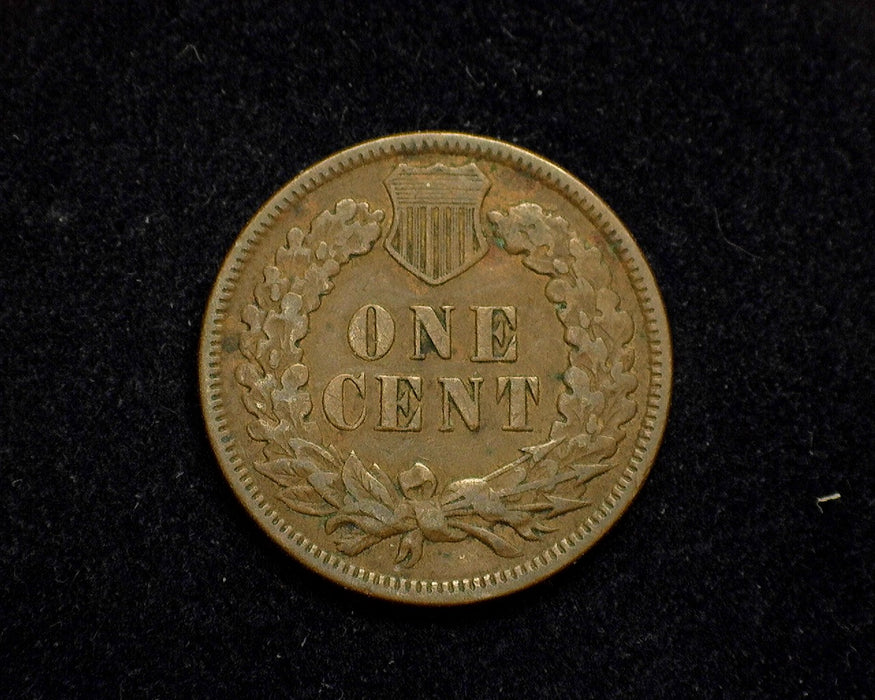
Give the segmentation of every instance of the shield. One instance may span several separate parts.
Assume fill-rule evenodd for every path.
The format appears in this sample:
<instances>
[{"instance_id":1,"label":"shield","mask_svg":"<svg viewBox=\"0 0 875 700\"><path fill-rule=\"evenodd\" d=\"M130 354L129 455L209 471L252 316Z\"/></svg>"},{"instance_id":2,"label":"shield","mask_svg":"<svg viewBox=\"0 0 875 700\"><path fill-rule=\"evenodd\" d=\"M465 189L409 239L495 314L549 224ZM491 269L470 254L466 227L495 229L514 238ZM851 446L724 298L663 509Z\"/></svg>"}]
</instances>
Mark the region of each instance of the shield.
<instances>
[{"instance_id":1,"label":"shield","mask_svg":"<svg viewBox=\"0 0 875 700\"><path fill-rule=\"evenodd\" d=\"M394 205L393 223L384 244L394 259L410 272L430 285L439 285L457 276L481 259L488 251L488 242L482 230L480 212L483 199L491 184L473 162L460 167L453 167L437 164L422 168L401 164L386 179L385 184Z\"/></svg>"}]
</instances>

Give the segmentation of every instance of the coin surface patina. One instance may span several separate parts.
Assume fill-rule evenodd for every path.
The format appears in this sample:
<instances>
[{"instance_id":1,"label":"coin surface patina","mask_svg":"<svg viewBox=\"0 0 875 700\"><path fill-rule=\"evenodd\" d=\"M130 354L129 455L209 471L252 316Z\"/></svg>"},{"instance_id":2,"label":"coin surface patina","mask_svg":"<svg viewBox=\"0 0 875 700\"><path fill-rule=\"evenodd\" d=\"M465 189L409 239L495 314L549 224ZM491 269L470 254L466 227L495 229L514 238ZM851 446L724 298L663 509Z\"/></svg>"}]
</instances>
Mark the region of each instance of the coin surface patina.
<instances>
[{"instance_id":1,"label":"coin surface patina","mask_svg":"<svg viewBox=\"0 0 875 700\"><path fill-rule=\"evenodd\" d=\"M524 588L574 561L616 521L637 493L654 460L666 423L671 383L671 350L666 316L654 278L634 240L612 211L584 185L554 164L520 148L489 139L450 133L419 133L379 139L345 150L310 168L276 193L243 230L222 267L206 311L200 354L200 384L206 425L221 468L243 505L274 540L308 567L347 587L391 600L428 604L455 604L482 600Z\"/></svg>"}]
</instances>

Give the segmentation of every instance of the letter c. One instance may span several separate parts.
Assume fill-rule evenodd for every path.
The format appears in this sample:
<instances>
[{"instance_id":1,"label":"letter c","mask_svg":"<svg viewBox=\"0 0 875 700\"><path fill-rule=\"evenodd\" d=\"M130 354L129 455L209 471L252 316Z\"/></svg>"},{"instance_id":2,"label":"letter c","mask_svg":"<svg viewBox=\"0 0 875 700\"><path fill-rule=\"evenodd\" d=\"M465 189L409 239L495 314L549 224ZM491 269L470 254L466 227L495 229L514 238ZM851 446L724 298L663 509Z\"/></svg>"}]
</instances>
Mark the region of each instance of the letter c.
<instances>
[{"instance_id":1,"label":"letter c","mask_svg":"<svg viewBox=\"0 0 875 700\"><path fill-rule=\"evenodd\" d=\"M341 430L353 430L358 428L365 420L366 407L364 402L366 389L364 372L357 375L341 374L334 377L327 385L323 393L323 409L326 417L332 425ZM362 400L362 406L358 416L353 422L347 421L344 409L344 386L346 382L351 382L356 389L359 396Z\"/></svg>"}]
</instances>

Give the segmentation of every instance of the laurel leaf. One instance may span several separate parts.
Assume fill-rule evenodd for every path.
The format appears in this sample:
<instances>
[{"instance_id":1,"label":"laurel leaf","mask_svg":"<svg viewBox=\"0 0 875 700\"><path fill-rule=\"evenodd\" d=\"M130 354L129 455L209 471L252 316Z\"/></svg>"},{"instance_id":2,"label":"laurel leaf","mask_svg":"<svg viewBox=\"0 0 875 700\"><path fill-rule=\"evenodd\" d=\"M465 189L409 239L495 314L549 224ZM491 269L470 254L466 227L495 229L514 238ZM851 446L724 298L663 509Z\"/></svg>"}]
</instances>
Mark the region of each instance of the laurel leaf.
<instances>
[{"instance_id":1,"label":"laurel leaf","mask_svg":"<svg viewBox=\"0 0 875 700\"><path fill-rule=\"evenodd\" d=\"M343 481L348 493L357 501L362 502L373 500L389 508L393 507L395 502L389 489L378 477L368 471L354 452L351 452L344 465L341 474Z\"/></svg>"},{"instance_id":2,"label":"laurel leaf","mask_svg":"<svg viewBox=\"0 0 875 700\"><path fill-rule=\"evenodd\" d=\"M287 490L280 493L278 499L294 511L305 515L320 516L329 515L336 512L336 508L322 500L313 500L298 497L299 493L294 490Z\"/></svg>"},{"instance_id":3,"label":"laurel leaf","mask_svg":"<svg viewBox=\"0 0 875 700\"><path fill-rule=\"evenodd\" d=\"M329 471L341 468L342 464L338 458L331 450L327 449L320 444L298 437L293 437L289 439L287 444L295 456L302 458L308 457L321 465Z\"/></svg>"},{"instance_id":4,"label":"laurel leaf","mask_svg":"<svg viewBox=\"0 0 875 700\"><path fill-rule=\"evenodd\" d=\"M335 510L342 508L343 504L341 496L333 485L338 476L332 472L319 471L315 471L307 476L307 480L310 486L323 500L332 505Z\"/></svg>"},{"instance_id":5,"label":"laurel leaf","mask_svg":"<svg viewBox=\"0 0 875 700\"><path fill-rule=\"evenodd\" d=\"M329 515L334 512L334 508L327 505L311 504L297 501L292 498L287 498L281 495L280 500L292 510L305 515L318 516L322 516Z\"/></svg>"},{"instance_id":6,"label":"laurel leaf","mask_svg":"<svg viewBox=\"0 0 875 700\"><path fill-rule=\"evenodd\" d=\"M395 487L390 479L380 467L377 463L372 463L371 467L369 471L369 475L378 482L381 486L380 494L385 494L385 498L378 495L379 500L385 505L392 508L396 503L398 499Z\"/></svg>"},{"instance_id":7,"label":"laurel leaf","mask_svg":"<svg viewBox=\"0 0 875 700\"><path fill-rule=\"evenodd\" d=\"M350 503L345 499L344 506L346 511L355 514L367 515L385 524L390 524L397 520L394 511L378 501L371 499L363 499Z\"/></svg>"},{"instance_id":8,"label":"laurel leaf","mask_svg":"<svg viewBox=\"0 0 875 700\"><path fill-rule=\"evenodd\" d=\"M264 463L259 463L255 464L255 469L260 473L267 477L275 483L283 487L290 487L301 479L292 466L291 460L287 458L281 458Z\"/></svg>"}]
</instances>

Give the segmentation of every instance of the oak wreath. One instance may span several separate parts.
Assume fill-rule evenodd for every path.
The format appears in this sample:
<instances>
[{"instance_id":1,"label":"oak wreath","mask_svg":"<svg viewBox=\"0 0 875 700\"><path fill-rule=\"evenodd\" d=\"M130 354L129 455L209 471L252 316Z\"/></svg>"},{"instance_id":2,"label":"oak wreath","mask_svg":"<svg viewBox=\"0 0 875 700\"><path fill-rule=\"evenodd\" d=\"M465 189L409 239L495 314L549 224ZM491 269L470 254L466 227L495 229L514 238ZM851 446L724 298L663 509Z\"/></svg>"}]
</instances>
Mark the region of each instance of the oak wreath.
<instances>
[{"instance_id":1,"label":"oak wreath","mask_svg":"<svg viewBox=\"0 0 875 700\"><path fill-rule=\"evenodd\" d=\"M550 278L544 291L564 329L568 363L562 378L566 388L556 402L561 419L554 421L547 442L522 448L520 457L480 477L461 478L441 486L429 467L417 461L392 480L377 463L366 467L353 450L345 455L322 443L318 425L309 417L314 406L307 388L309 373L299 343L308 332L309 318L334 287L332 280L352 257L369 253L381 233L382 210L371 211L368 203L344 199L312 220L307 231L292 226L241 316L248 330L241 335L240 350L245 359L236 367L235 378L244 390L242 400L251 418L246 428L250 437L264 446L254 468L278 486L277 498L295 513L323 518L325 531L336 538L337 550L353 557L386 538L399 537L395 562L410 568L423 557L426 542L459 542L473 537L502 557L518 557L522 553L515 538L532 541L557 529L550 520L591 504L585 498L588 483L615 468L611 461L626 434L623 428L638 412L631 395L637 386L633 345L634 322L611 287L613 277L598 248L579 239L563 217L544 211L537 203L525 202L488 214L497 242L508 254L520 256L527 269Z\"/></svg>"}]
</instances>

